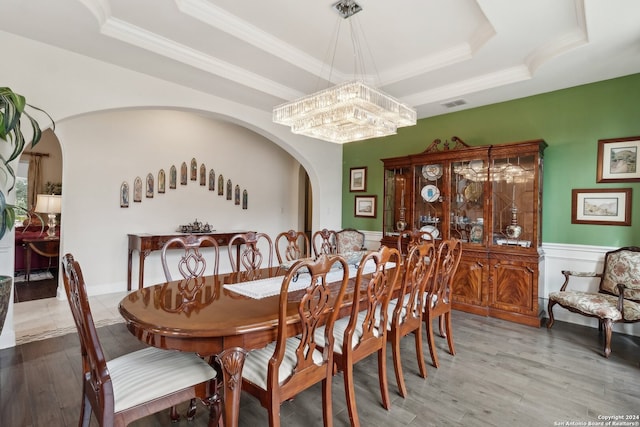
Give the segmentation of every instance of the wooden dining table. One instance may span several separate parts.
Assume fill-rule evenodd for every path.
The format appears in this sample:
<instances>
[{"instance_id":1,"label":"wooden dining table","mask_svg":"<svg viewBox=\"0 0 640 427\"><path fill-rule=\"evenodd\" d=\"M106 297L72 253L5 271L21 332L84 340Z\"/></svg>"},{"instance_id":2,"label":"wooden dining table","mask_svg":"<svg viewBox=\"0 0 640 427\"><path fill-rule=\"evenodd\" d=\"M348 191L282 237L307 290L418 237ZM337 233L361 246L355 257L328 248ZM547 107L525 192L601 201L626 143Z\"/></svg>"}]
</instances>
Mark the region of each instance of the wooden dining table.
<instances>
[{"instance_id":1,"label":"wooden dining table","mask_svg":"<svg viewBox=\"0 0 640 427\"><path fill-rule=\"evenodd\" d=\"M279 300L279 285L286 272L281 266L260 270L257 279L271 278L272 285L278 285L274 295L257 299L232 291L233 287L253 284L257 277L246 278L246 273L229 273L157 284L133 291L121 300L119 309L129 331L144 343L155 347L196 353L205 358L216 357L222 370L223 384L222 390L224 426L229 427L238 426L243 364L248 351L261 348L277 339ZM288 292L290 319L299 319L297 315L298 303L305 291L300 289ZM355 272L355 268L351 273L348 288L339 316L348 315L351 309ZM301 332L298 320L287 323L293 334Z\"/></svg>"},{"instance_id":2,"label":"wooden dining table","mask_svg":"<svg viewBox=\"0 0 640 427\"><path fill-rule=\"evenodd\" d=\"M196 353L203 357L216 356L222 369L223 383L223 413L225 427L238 426L243 363L247 351L263 347L276 339L278 320L279 294L259 299L244 296L225 288L225 284L244 282L242 274L229 273L186 280L181 280L149 286L132 292L122 299L119 305L119 311L124 318L129 331L144 343L155 347ZM285 271L278 268L262 269L260 277L272 277L283 276ZM295 317L297 304L291 302L291 318ZM295 301L295 292L289 294L291 299ZM291 324L291 328L296 328L297 324Z\"/></svg>"}]
</instances>

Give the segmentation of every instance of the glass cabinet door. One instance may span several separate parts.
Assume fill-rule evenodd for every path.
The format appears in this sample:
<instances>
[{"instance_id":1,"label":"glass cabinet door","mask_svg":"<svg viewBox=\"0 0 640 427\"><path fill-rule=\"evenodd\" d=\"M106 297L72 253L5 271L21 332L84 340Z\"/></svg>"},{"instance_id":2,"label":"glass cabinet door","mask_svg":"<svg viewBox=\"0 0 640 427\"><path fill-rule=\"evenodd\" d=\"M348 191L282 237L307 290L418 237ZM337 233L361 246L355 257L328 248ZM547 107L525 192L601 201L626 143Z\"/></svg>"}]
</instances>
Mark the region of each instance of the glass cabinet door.
<instances>
[{"instance_id":1,"label":"glass cabinet door","mask_svg":"<svg viewBox=\"0 0 640 427\"><path fill-rule=\"evenodd\" d=\"M430 233L434 239L441 239L444 237L443 228L443 221L446 210L444 203L446 196L444 181L445 175L444 173L445 165L441 163L430 163L432 164L419 165L415 166L414 174L415 178L415 186L414 191L415 195L414 218L413 228Z\"/></svg>"},{"instance_id":2,"label":"glass cabinet door","mask_svg":"<svg viewBox=\"0 0 640 427\"><path fill-rule=\"evenodd\" d=\"M399 167L393 168L385 169L385 177L383 225L383 232L384 236L397 236L406 229L409 229L411 218L410 206L411 194L410 190L412 181L411 168L407 167Z\"/></svg>"},{"instance_id":3,"label":"glass cabinet door","mask_svg":"<svg viewBox=\"0 0 640 427\"><path fill-rule=\"evenodd\" d=\"M537 163L537 157L533 155L494 159L491 168L493 195L493 239L491 243L502 246L532 247L532 242L538 241L534 237L538 227L535 222L536 214L536 201L537 199L535 182Z\"/></svg>"},{"instance_id":4,"label":"glass cabinet door","mask_svg":"<svg viewBox=\"0 0 640 427\"><path fill-rule=\"evenodd\" d=\"M485 208L488 204L484 197L487 190L488 168L486 160L480 159L473 159L453 162L451 166L451 177L450 188L451 200L450 223L450 234L452 238L457 238L465 242L481 245L485 243Z\"/></svg>"}]
</instances>

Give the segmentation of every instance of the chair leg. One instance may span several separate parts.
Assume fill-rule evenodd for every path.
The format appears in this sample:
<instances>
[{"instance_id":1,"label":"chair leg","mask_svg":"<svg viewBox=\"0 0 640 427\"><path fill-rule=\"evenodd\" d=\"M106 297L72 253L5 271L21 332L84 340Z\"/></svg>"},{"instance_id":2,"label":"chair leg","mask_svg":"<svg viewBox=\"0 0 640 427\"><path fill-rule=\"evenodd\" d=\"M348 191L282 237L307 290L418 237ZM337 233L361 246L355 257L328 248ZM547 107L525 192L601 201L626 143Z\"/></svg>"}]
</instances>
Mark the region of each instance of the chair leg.
<instances>
[{"instance_id":1,"label":"chair leg","mask_svg":"<svg viewBox=\"0 0 640 427\"><path fill-rule=\"evenodd\" d=\"M170 408L170 418L172 423L175 423L179 421L180 420L180 416L175 405Z\"/></svg>"},{"instance_id":2,"label":"chair leg","mask_svg":"<svg viewBox=\"0 0 640 427\"><path fill-rule=\"evenodd\" d=\"M89 427L91 419L92 411L91 405L87 396L83 393L84 396L82 406L81 404L80 421L80 427Z\"/></svg>"},{"instance_id":3,"label":"chair leg","mask_svg":"<svg viewBox=\"0 0 640 427\"><path fill-rule=\"evenodd\" d=\"M270 427L280 427L280 402L273 398L273 396L270 396L267 405L269 424Z\"/></svg>"},{"instance_id":4,"label":"chair leg","mask_svg":"<svg viewBox=\"0 0 640 427\"><path fill-rule=\"evenodd\" d=\"M423 352L422 328L420 328L414 331L415 341L416 355L418 363L419 371L421 378L427 378L427 370Z\"/></svg>"},{"instance_id":5,"label":"chair leg","mask_svg":"<svg viewBox=\"0 0 640 427\"><path fill-rule=\"evenodd\" d=\"M393 332L395 333L390 334L390 340L392 344L392 353L396 380L400 395L404 398L407 396L407 392L406 387L404 380L402 368L401 358L400 351L400 341L401 337L397 330Z\"/></svg>"},{"instance_id":6,"label":"chair leg","mask_svg":"<svg viewBox=\"0 0 640 427\"><path fill-rule=\"evenodd\" d=\"M332 410L332 406L331 389L332 385L331 376L329 376L324 380L322 382L322 391L323 419L324 427L333 427Z\"/></svg>"},{"instance_id":7,"label":"chair leg","mask_svg":"<svg viewBox=\"0 0 640 427\"><path fill-rule=\"evenodd\" d=\"M345 394L351 427L360 427L359 419L357 409L355 397L355 393L353 379L353 365L349 363L346 363L343 371L345 390Z\"/></svg>"},{"instance_id":8,"label":"chair leg","mask_svg":"<svg viewBox=\"0 0 640 427\"><path fill-rule=\"evenodd\" d=\"M383 344L381 348L378 351L378 371L380 386L383 407L388 410L391 408L391 403L388 390L388 386L386 364L386 345Z\"/></svg>"},{"instance_id":9,"label":"chair leg","mask_svg":"<svg viewBox=\"0 0 640 427\"><path fill-rule=\"evenodd\" d=\"M437 368L439 367L439 361L437 355L435 343L434 338L433 324L433 320L428 314L425 319L426 332L427 340L432 361L433 366Z\"/></svg>"},{"instance_id":10,"label":"chair leg","mask_svg":"<svg viewBox=\"0 0 640 427\"><path fill-rule=\"evenodd\" d=\"M446 338L446 334L445 321L444 315L440 315L439 318L439 331L440 335L442 338Z\"/></svg>"},{"instance_id":11,"label":"chair leg","mask_svg":"<svg viewBox=\"0 0 640 427\"><path fill-rule=\"evenodd\" d=\"M600 323L604 326L605 336L604 355L607 359L610 356L611 350L612 323L612 319L601 319Z\"/></svg>"},{"instance_id":12,"label":"chair leg","mask_svg":"<svg viewBox=\"0 0 640 427\"><path fill-rule=\"evenodd\" d=\"M455 349L453 339L452 329L451 316L451 310L444 314L444 315L446 327L447 341L449 349L449 351L451 355L455 355Z\"/></svg>"},{"instance_id":13,"label":"chair leg","mask_svg":"<svg viewBox=\"0 0 640 427\"><path fill-rule=\"evenodd\" d=\"M549 316L549 319L547 323L547 328L549 329L553 326L554 322L553 308L556 303L555 301L549 299L547 311Z\"/></svg>"},{"instance_id":14,"label":"chair leg","mask_svg":"<svg viewBox=\"0 0 640 427\"><path fill-rule=\"evenodd\" d=\"M191 399L189 405L186 415L188 421L192 421L195 417L196 413L196 408L197 406L196 399Z\"/></svg>"}]
</instances>

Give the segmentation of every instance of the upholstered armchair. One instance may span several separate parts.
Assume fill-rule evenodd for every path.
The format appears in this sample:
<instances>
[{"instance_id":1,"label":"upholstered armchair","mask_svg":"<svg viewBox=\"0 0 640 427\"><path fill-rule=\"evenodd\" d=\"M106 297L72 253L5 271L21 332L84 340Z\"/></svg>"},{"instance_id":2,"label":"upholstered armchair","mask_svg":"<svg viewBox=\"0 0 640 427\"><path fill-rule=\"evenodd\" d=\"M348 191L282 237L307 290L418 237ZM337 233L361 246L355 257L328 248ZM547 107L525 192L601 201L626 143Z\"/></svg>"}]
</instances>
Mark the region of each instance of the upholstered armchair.
<instances>
[{"instance_id":1,"label":"upholstered armchair","mask_svg":"<svg viewBox=\"0 0 640 427\"><path fill-rule=\"evenodd\" d=\"M603 273L588 273L569 271L561 271L566 278L559 291L550 293L548 307L549 321L546 327L551 328L554 323L553 307L557 304L572 312L598 319L600 332L604 327L605 336L604 349L604 356L609 357L611 349L612 324L618 322L624 322L628 323L640 321L640 247L625 247L605 253ZM577 291L568 289L570 277L600 277L598 292L591 292Z\"/></svg>"}]
</instances>

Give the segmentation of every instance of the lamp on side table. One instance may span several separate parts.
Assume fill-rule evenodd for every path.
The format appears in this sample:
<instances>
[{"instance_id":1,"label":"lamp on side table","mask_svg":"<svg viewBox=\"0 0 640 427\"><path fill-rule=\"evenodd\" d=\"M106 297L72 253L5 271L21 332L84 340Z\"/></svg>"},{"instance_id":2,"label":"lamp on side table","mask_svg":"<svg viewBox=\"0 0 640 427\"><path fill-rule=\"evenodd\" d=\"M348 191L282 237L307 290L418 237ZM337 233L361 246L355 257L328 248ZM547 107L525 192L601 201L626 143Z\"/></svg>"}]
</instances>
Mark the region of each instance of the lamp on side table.
<instances>
[{"instance_id":1,"label":"lamp on side table","mask_svg":"<svg viewBox=\"0 0 640 427\"><path fill-rule=\"evenodd\" d=\"M47 233L48 237L55 237L56 229L56 215L61 212L61 195L37 194L35 211L48 214L48 228Z\"/></svg>"}]
</instances>

